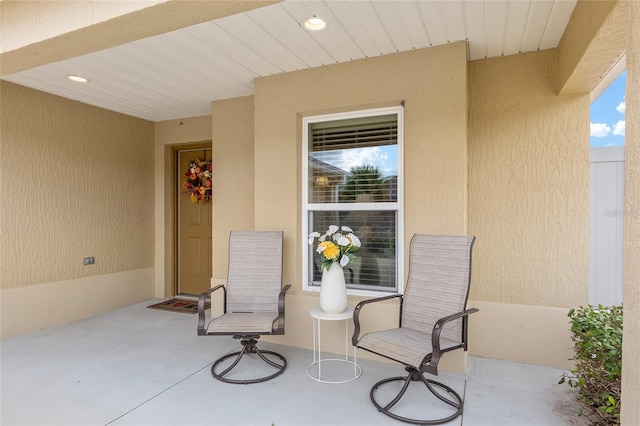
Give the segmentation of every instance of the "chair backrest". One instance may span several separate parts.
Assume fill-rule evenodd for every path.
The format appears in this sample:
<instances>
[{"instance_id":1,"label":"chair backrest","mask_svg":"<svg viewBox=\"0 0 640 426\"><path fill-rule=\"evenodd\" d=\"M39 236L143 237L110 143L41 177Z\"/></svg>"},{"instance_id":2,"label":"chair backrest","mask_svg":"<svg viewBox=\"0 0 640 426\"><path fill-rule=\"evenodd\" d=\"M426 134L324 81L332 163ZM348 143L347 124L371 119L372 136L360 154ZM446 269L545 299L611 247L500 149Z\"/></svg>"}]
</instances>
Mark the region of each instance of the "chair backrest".
<instances>
[{"instance_id":1,"label":"chair backrest","mask_svg":"<svg viewBox=\"0 0 640 426\"><path fill-rule=\"evenodd\" d=\"M282 287L283 243L283 231L232 231L229 240L229 258L227 284L227 312L278 312L278 297Z\"/></svg>"},{"instance_id":2,"label":"chair backrest","mask_svg":"<svg viewBox=\"0 0 640 426\"><path fill-rule=\"evenodd\" d=\"M470 236L424 235L416 235L411 239L408 282L406 287L402 311L402 326L429 333L438 319L465 310L468 297L470 283L471 253L475 237ZM445 338L462 343L462 319L449 322L442 330L441 338Z\"/></svg>"}]
</instances>

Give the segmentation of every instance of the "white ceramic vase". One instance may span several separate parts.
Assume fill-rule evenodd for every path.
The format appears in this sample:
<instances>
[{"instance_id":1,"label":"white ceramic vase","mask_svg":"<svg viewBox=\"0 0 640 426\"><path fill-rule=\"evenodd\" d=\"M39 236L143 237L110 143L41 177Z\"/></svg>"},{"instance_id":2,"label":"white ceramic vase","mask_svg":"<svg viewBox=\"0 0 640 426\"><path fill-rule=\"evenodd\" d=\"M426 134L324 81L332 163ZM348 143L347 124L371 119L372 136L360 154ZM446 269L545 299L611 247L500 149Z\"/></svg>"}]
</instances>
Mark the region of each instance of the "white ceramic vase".
<instances>
[{"instance_id":1,"label":"white ceramic vase","mask_svg":"<svg viewBox=\"0 0 640 426\"><path fill-rule=\"evenodd\" d=\"M345 278L343 269L338 262L333 262L328 270L323 269L320 292L320 307L325 313L335 314L343 312L347 307L347 292Z\"/></svg>"}]
</instances>

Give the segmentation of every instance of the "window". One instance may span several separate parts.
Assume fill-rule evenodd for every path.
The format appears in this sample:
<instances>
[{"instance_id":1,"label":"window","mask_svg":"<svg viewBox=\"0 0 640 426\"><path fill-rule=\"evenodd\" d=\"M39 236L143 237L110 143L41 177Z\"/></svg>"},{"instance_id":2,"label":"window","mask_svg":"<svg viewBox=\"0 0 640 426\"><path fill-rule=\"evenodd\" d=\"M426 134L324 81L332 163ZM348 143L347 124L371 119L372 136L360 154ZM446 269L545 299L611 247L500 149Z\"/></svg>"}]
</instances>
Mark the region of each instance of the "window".
<instances>
[{"instance_id":1,"label":"window","mask_svg":"<svg viewBox=\"0 0 640 426\"><path fill-rule=\"evenodd\" d=\"M303 233L305 237L303 264L305 275L304 288L308 290L319 289L321 277L320 257L306 242L306 236L313 231L324 233L330 225L347 226L351 227L362 242L356 258L345 267L345 276L350 294L369 294L373 292L401 292L402 262L402 220L402 167L403 111L401 106L348 113L307 117L303 119Z\"/></svg>"}]
</instances>

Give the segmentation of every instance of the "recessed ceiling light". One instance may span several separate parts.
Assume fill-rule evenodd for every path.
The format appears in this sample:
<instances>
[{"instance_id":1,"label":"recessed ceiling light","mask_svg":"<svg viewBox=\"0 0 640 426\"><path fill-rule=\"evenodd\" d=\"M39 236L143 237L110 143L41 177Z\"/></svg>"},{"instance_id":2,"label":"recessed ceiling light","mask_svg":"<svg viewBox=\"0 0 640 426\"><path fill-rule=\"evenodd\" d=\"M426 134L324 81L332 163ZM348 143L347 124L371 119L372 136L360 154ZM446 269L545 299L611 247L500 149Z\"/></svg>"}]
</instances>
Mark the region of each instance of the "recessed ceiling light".
<instances>
[{"instance_id":1,"label":"recessed ceiling light","mask_svg":"<svg viewBox=\"0 0 640 426\"><path fill-rule=\"evenodd\" d=\"M301 25L305 30L313 32L325 30L327 27L327 22L322 19L314 15L314 16L304 19L301 23Z\"/></svg>"},{"instance_id":2,"label":"recessed ceiling light","mask_svg":"<svg viewBox=\"0 0 640 426\"><path fill-rule=\"evenodd\" d=\"M85 83L89 81L89 80L83 77L75 75L68 75L67 78L72 81L77 82Z\"/></svg>"}]
</instances>

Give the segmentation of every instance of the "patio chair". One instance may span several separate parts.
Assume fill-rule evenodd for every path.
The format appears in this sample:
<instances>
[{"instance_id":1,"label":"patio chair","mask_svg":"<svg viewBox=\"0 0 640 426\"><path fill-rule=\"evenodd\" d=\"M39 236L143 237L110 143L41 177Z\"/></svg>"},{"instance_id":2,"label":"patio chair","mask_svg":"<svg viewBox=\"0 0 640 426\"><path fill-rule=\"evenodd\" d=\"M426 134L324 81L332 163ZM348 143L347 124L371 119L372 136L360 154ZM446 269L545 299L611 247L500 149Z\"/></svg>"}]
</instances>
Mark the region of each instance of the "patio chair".
<instances>
[{"instance_id":1,"label":"patio chair","mask_svg":"<svg viewBox=\"0 0 640 426\"><path fill-rule=\"evenodd\" d=\"M362 301L354 308L354 334L351 340L354 346L403 364L408 375L383 379L375 384L370 391L371 401L380 412L401 421L417 424L438 424L450 421L463 413L463 400L455 390L444 384L425 377L424 373L438 375L438 364L444 353L461 348L467 350L467 317L479 309L466 309L470 284L471 252L475 237L461 236L413 235L410 246L409 275L404 295L397 294ZM413 381L421 383L441 401L449 406L444 405L446 417L433 419L412 419L397 405ZM387 330L370 332L360 337L360 315L363 309L372 303L396 298L400 299L399 327ZM375 392L384 385L396 381L405 381L398 394L387 402L380 402L380 392ZM385 392L394 387L387 386Z\"/></svg>"},{"instance_id":2,"label":"patio chair","mask_svg":"<svg viewBox=\"0 0 640 426\"><path fill-rule=\"evenodd\" d=\"M283 231L232 231L229 240L229 261L227 281L226 285L219 285L201 294L198 303L198 335L203 336L230 335L241 341L242 346L241 350L222 356L213 363L211 370L213 377L224 382L242 384L263 382L282 374L286 367L286 360L282 355L272 351L258 349L257 342L261 335L283 335L285 327L285 293L291 286L282 287ZM244 355L255 355L269 366L267 372L256 378L238 378L238 370L234 371L235 378L227 376L240 362ZM205 302L214 291L223 291L224 306L222 315L211 319L205 327ZM246 369L240 376L250 376ZM226 361L235 357L229 366Z\"/></svg>"}]
</instances>

